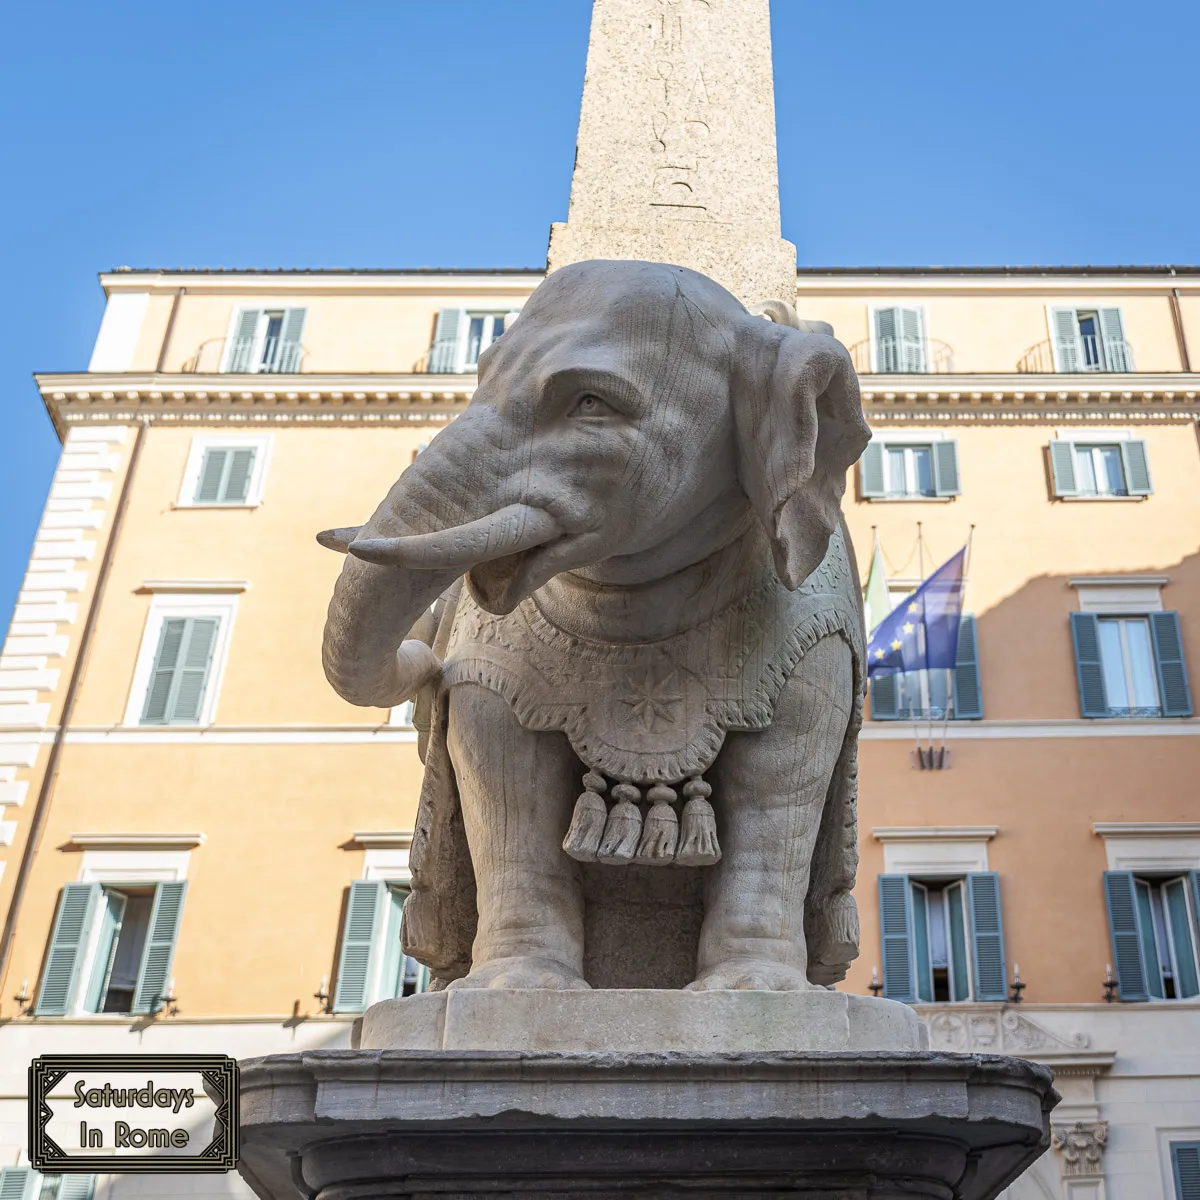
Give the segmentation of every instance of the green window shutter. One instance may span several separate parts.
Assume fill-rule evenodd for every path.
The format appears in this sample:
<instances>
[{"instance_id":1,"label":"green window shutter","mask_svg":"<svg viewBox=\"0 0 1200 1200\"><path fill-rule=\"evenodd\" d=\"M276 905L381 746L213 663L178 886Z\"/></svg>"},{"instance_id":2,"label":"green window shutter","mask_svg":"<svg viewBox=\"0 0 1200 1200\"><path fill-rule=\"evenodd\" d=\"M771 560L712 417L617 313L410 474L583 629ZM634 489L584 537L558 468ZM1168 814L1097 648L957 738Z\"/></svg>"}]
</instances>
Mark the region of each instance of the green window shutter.
<instances>
[{"instance_id":1,"label":"green window shutter","mask_svg":"<svg viewBox=\"0 0 1200 1200\"><path fill-rule=\"evenodd\" d=\"M1181 635L1178 612L1164 611L1149 614L1149 620L1156 661L1162 712L1164 717L1189 717L1194 715Z\"/></svg>"},{"instance_id":2,"label":"green window shutter","mask_svg":"<svg viewBox=\"0 0 1200 1200\"><path fill-rule=\"evenodd\" d=\"M898 312L901 337L900 342L900 370L905 373L926 373L926 351L923 315L920 309L910 308L899 308Z\"/></svg>"},{"instance_id":3,"label":"green window shutter","mask_svg":"<svg viewBox=\"0 0 1200 1200\"><path fill-rule=\"evenodd\" d=\"M1084 360L1076 310L1067 308L1055 308L1050 310L1050 318L1054 361L1056 371L1064 373L1075 373L1082 370Z\"/></svg>"},{"instance_id":4,"label":"green window shutter","mask_svg":"<svg viewBox=\"0 0 1200 1200\"><path fill-rule=\"evenodd\" d=\"M978 1001L1006 1001L1008 997L1007 977L1000 900L999 877L994 871L967 874L968 917L969 921L975 991L974 999Z\"/></svg>"},{"instance_id":5,"label":"green window shutter","mask_svg":"<svg viewBox=\"0 0 1200 1200\"><path fill-rule=\"evenodd\" d=\"M1104 362L1108 371L1116 373L1129 372L1133 370L1132 359L1125 337L1120 308L1101 308L1098 313L1101 338L1103 343Z\"/></svg>"},{"instance_id":6,"label":"green window shutter","mask_svg":"<svg viewBox=\"0 0 1200 1200\"><path fill-rule=\"evenodd\" d=\"M207 448L205 453L194 496L194 503L216 503L221 500L224 482L232 450L220 448Z\"/></svg>"},{"instance_id":7,"label":"green window shutter","mask_svg":"<svg viewBox=\"0 0 1200 1200\"><path fill-rule=\"evenodd\" d=\"M1174 1142L1170 1145L1175 1184L1175 1200L1200 1200L1200 1142Z\"/></svg>"},{"instance_id":8,"label":"green window shutter","mask_svg":"<svg viewBox=\"0 0 1200 1200\"><path fill-rule=\"evenodd\" d=\"M886 998L912 1003L916 1002L915 976L916 972L913 951L913 919L911 889L907 875L884 875L878 877L884 994Z\"/></svg>"},{"instance_id":9,"label":"green window shutter","mask_svg":"<svg viewBox=\"0 0 1200 1200\"><path fill-rule=\"evenodd\" d=\"M101 999L106 992L127 903L126 897L117 891L103 891L98 915L101 926L97 942L96 960L91 971L83 1006L85 1011L94 1013L100 1011Z\"/></svg>"},{"instance_id":10,"label":"green window shutter","mask_svg":"<svg viewBox=\"0 0 1200 1200\"><path fill-rule=\"evenodd\" d=\"M1162 891L1175 959L1175 992L1177 998L1191 998L1200 993L1195 946L1189 914L1188 893L1191 888L1191 881L1181 877L1163 884Z\"/></svg>"},{"instance_id":11,"label":"green window shutter","mask_svg":"<svg viewBox=\"0 0 1200 1200\"><path fill-rule=\"evenodd\" d=\"M132 1013L156 1013L160 1009L167 990L187 885L185 881L160 883L156 888L149 924L146 943L132 1005Z\"/></svg>"},{"instance_id":12,"label":"green window shutter","mask_svg":"<svg viewBox=\"0 0 1200 1200\"><path fill-rule=\"evenodd\" d=\"M945 891L949 920L947 929L950 954L950 970L951 1000L956 1001L966 1001L970 999L970 992L965 910L966 890L962 882L956 882L946 886Z\"/></svg>"},{"instance_id":13,"label":"green window shutter","mask_svg":"<svg viewBox=\"0 0 1200 1200\"><path fill-rule=\"evenodd\" d=\"M1127 491L1130 496L1143 496L1152 494L1153 490L1145 442L1141 440L1132 440L1120 443Z\"/></svg>"},{"instance_id":14,"label":"green window shutter","mask_svg":"<svg viewBox=\"0 0 1200 1200\"><path fill-rule=\"evenodd\" d=\"M1119 998L1123 1001L1145 1001L1149 999L1146 970L1137 915L1137 908L1133 873L1124 871L1105 871L1104 884L1112 948L1113 962L1119 989Z\"/></svg>"},{"instance_id":15,"label":"green window shutter","mask_svg":"<svg viewBox=\"0 0 1200 1200\"><path fill-rule=\"evenodd\" d=\"M64 1175L55 1200L92 1200L95 1188L96 1175Z\"/></svg>"},{"instance_id":16,"label":"green window shutter","mask_svg":"<svg viewBox=\"0 0 1200 1200\"><path fill-rule=\"evenodd\" d=\"M235 448L227 452L229 461L227 470L219 498L221 502L233 504L246 502L256 453L255 448Z\"/></svg>"},{"instance_id":17,"label":"green window shutter","mask_svg":"<svg viewBox=\"0 0 1200 1200\"><path fill-rule=\"evenodd\" d=\"M1054 440L1049 445L1049 451L1051 470L1052 490L1055 497L1065 497L1078 495L1078 491L1075 461L1075 448L1073 442L1062 440Z\"/></svg>"},{"instance_id":18,"label":"green window shutter","mask_svg":"<svg viewBox=\"0 0 1200 1200\"><path fill-rule=\"evenodd\" d=\"M261 312L257 309L241 309L234 323L234 330L225 368L227 373L246 373L251 371L254 345Z\"/></svg>"},{"instance_id":19,"label":"green window shutter","mask_svg":"<svg viewBox=\"0 0 1200 1200\"><path fill-rule=\"evenodd\" d=\"M453 373L459 370L460 343L466 319L466 311L460 308L442 309L438 314L435 327L434 338L428 358L428 372L436 374L444 374Z\"/></svg>"},{"instance_id":20,"label":"green window shutter","mask_svg":"<svg viewBox=\"0 0 1200 1200\"><path fill-rule=\"evenodd\" d=\"M359 881L352 882L347 906L334 1000L334 1012L362 1012L368 1005L370 980L376 951L377 931L381 923L383 903L386 886L382 881Z\"/></svg>"},{"instance_id":21,"label":"green window shutter","mask_svg":"<svg viewBox=\"0 0 1200 1200\"><path fill-rule=\"evenodd\" d=\"M929 940L928 906L929 902L927 888L910 879L913 944L917 998L919 1002L933 1002L934 996L933 979Z\"/></svg>"},{"instance_id":22,"label":"green window shutter","mask_svg":"<svg viewBox=\"0 0 1200 1200\"><path fill-rule=\"evenodd\" d=\"M875 371L881 373L895 373L901 370L899 347L899 329L898 310L894 308L875 309L874 318L875 350Z\"/></svg>"},{"instance_id":23,"label":"green window shutter","mask_svg":"<svg viewBox=\"0 0 1200 1200\"><path fill-rule=\"evenodd\" d=\"M40 1016L66 1015L72 1007L78 988L83 951L101 889L99 884L69 883L64 886L58 909L35 1013Z\"/></svg>"},{"instance_id":24,"label":"green window shutter","mask_svg":"<svg viewBox=\"0 0 1200 1200\"><path fill-rule=\"evenodd\" d=\"M955 496L961 494L956 441L939 441L932 443L932 451L934 486L934 493L939 496Z\"/></svg>"},{"instance_id":25,"label":"green window shutter","mask_svg":"<svg viewBox=\"0 0 1200 1200\"><path fill-rule=\"evenodd\" d=\"M893 673L873 677L870 681L870 715L872 720L897 720L902 718L899 707L900 697L900 675Z\"/></svg>"},{"instance_id":26,"label":"green window shutter","mask_svg":"<svg viewBox=\"0 0 1200 1200\"><path fill-rule=\"evenodd\" d=\"M864 499L878 498L885 496L884 463L884 445L873 439L867 446L860 459L860 482L861 494Z\"/></svg>"},{"instance_id":27,"label":"green window shutter","mask_svg":"<svg viewBox=\"0 0 1200 1200\"><path fill-rule=\"evenodd\" d=\"M34 1200L35 1190L40 1181L36 1173L25 1167L0 1168L0 1200Z\"/></svg>"},{"instance_id":28,"label":"green window shutter","mask_svg":"<svg viewBox=\"0 0 1200 1200\"><path fill-rule=\"evenodd\" d=\"M953 715L955 719L980 719L984 716L978 652L976 617L967 613L960 618L960 622L954 682L954 696Z\"/></svg>"},{"instance_id":29,"label":"green window shutter","mask_svg":"<svg viewBox=\"0 0 1200 1200\"><path fill-rule=\"evenodd\" d=\"M280 343L278 353L279 373L296 373L300 371L303 353L302 339L306 322L307 308L289 308L284 310L281 326Z\"/></svg>"},{"instance_id":30,"label":"green window shutter","mask_svg":"<svg viewBox=\"0 0 1200 1200\"><path fill-rule=\"evenodd\" d=\"M1098 620L1094 614L1077 612L1070 614L1075 656L1081 715L1086 718L1102 718L1108 716L1108 704L1101 660Z\"/></svg>"},{"instance_id":31,"label":"green window shutter","mask_svg":"<svg viewBox=\"0 0 1200 1200\"><path fill-rule=\"evenodd\" d=\"M164 620L141 723L148 724L196 723L199 719L220 622L219 618L168 618Z\"/></svg>"}]
</instances>

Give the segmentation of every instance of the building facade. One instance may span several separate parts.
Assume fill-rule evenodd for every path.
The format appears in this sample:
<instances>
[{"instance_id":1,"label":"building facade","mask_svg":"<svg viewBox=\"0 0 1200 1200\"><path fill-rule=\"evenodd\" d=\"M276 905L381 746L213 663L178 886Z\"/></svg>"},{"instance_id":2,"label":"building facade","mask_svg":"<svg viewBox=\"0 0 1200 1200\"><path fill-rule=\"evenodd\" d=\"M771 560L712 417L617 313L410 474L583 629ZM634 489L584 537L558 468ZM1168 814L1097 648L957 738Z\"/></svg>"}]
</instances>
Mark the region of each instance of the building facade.
<instances>
[{"instance_id":1,"label":"building facade","mask_svg":"<svg viewBox=\"0 0 1200 1200\"><path fill-rule=\"evenodd\" d=\"M374 1000L424 987L423 968L399 954L396 933L422 770L409 712L354 709L327 686L318 659L324 612L341 559L315 545L316 530L361 522L420 450L473 396L475 363L544 276L538 271L120 271L101 276L108 302L88 371L37 376L64 449L0 661L0 910L6 914L0 987L0 1198L60 1195L24 1166L25 1066L36 1053L133 1049L248 1055L348 1045L353 1017ZM1200 732L1187 668L1200 663L1200 373L1200 269L801 270L795 300L802 317L828 321L855 358L874 440L848 482L845 510L864 580L878 546L892 606L969 541L969 576L956 672L875 680L861 751L861 956L842 987L916 1003L938 1048L1024 1054L1053 1065L1062 1094L1054 1150L1011 1190L1012 1200L1195 1200L1200 1181ZM156 1195L248 1195L237 1177L158 1178ZM137 1178L109 1175L86 1184L99 1200L138 1195Z\"/></svg>"}]
</instances>

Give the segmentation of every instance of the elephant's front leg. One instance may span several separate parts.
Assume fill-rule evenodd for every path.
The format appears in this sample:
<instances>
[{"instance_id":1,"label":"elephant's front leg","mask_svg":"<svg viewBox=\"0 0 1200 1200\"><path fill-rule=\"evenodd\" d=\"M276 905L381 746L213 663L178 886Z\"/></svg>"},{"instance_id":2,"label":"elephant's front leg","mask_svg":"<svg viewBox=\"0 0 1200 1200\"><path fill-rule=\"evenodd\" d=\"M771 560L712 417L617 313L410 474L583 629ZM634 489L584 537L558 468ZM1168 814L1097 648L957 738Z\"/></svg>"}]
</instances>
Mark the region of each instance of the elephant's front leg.
<instances>
[{"instance_id":1,"label":"elephant's front leg","mask_svg":"<svg viewBox=\"0 0 1200 1200\"><path fill-rule=\"evenodd\" d=\"M470 683L451 689L448 747L457 778L467 838L477 882L478 928L473 947L471 973L451 987L587 988L582 973L584 927L582 890L578 866L561 849L579 782L580 767L564 734L529 731L521 727L501 695Z\"/></svg>"},{"instance_id":2,"label":"elephant's front leg","mask_svg":"<svg viewBox=\"0 0 1200 1200\"><path fill-rule=\"evenodd\" d=\"M839 636L822 638L806 655L781 693L771 726L762 732L729 734L712 772L714 806L720 805L719 827L723 854L708 883L695 982L688 986L695 990L740 989L800 990L808 988L804 914L814 847L831 776L840 753L853 702L851 650Z\"/></svg>"}]
</instances>

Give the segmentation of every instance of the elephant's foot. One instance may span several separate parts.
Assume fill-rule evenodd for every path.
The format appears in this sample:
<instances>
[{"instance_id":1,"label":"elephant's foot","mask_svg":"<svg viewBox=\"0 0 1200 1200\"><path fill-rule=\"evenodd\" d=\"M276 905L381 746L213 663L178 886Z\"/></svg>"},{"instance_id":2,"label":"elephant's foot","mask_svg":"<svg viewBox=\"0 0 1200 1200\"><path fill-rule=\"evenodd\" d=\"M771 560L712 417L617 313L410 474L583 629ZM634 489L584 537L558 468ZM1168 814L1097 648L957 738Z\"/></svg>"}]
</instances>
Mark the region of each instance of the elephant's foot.
<instances>
[{"instance_id":1,"label":"elephant's foot","mask_svg":"<svg viewBox=\"0 0 1200 1200\"><path fill-rule=\"evenodd\" d=\"M467 975L449 984L449 989L488 988L517 989L589 990L591 986L573 970L550 958L526 956L512 956L498 959L482 964Z\"/></svg>"},{"instance_id":2,"label":"elephant's foot","mask_svg":"<svg viewBox=\"0 0 1200 1200\"><path fill-rule=\"evenodd\" d=\"M737 990L794 991L813 990L814 986L808 980L804 972L796 968L763 959L737 959L718 964L702 972L685 990L698 991Z\"/></svg>"}]
</instances>

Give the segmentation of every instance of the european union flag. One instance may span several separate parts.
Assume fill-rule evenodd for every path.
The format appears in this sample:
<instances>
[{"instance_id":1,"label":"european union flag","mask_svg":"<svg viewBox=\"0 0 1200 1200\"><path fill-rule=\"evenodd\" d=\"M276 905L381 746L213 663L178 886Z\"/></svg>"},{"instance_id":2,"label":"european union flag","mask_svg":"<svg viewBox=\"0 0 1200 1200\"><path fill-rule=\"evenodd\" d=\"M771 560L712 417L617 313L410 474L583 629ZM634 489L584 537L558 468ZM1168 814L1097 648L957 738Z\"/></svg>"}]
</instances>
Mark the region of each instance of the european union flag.
<instances>
[{"instance_id":1,"label":"european union flag","mask_svg":"<svg viewBox=\"0 0 1200 1200\"><path fill-rule=\"evenodd\" d=\"M965 547L930 576L912 595L893 610L873 631L868 646L868 676L932 669L955 667L964 585L963 575L966 551Z\"/></svg>"}]
</instances>

